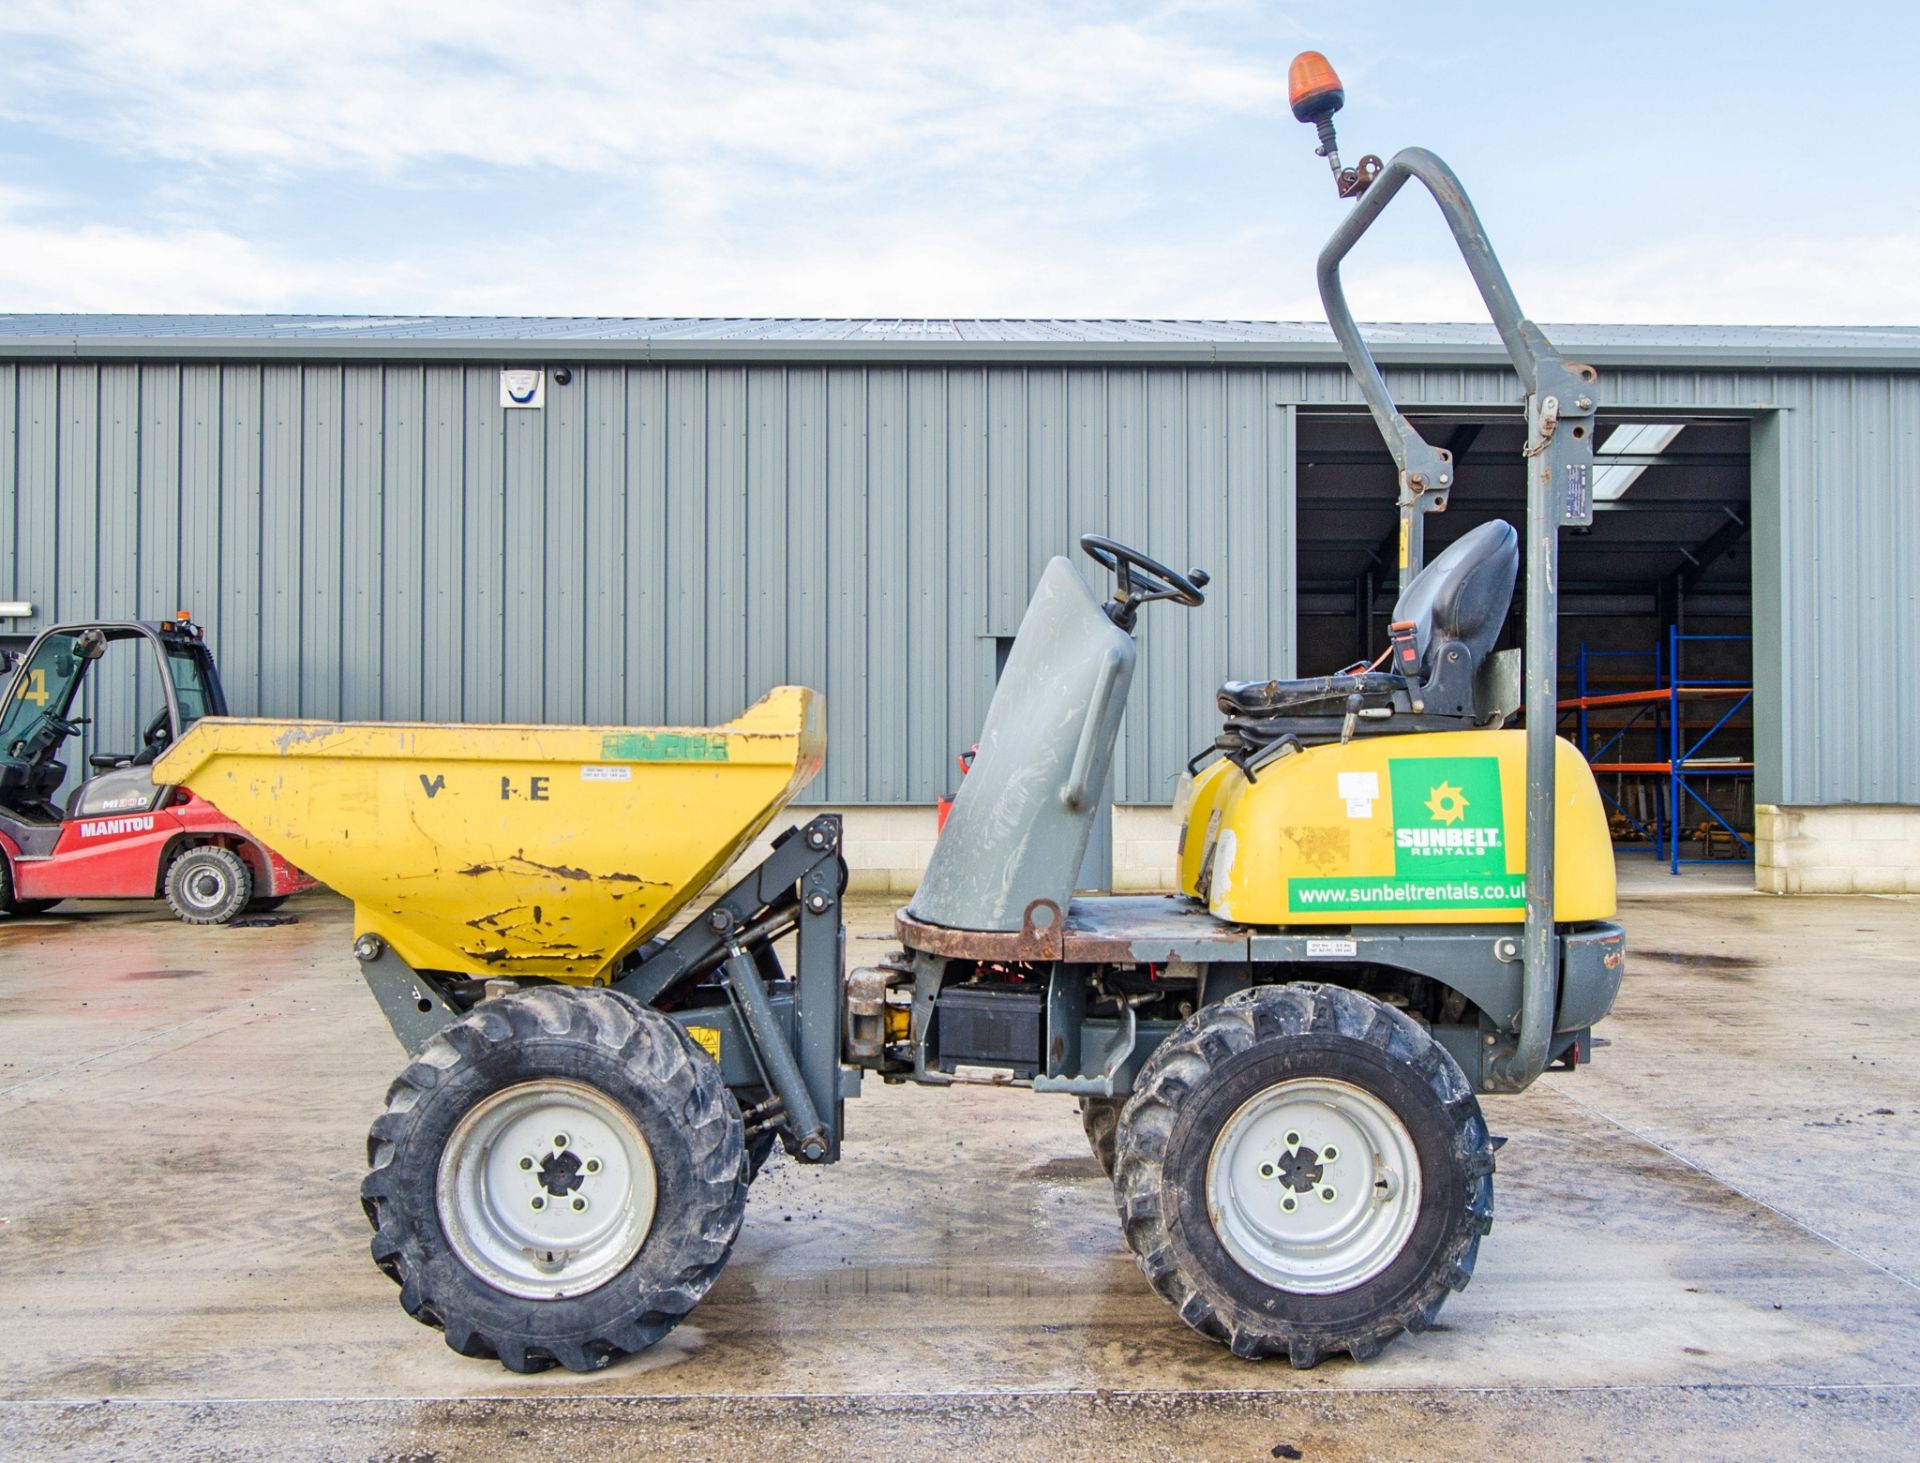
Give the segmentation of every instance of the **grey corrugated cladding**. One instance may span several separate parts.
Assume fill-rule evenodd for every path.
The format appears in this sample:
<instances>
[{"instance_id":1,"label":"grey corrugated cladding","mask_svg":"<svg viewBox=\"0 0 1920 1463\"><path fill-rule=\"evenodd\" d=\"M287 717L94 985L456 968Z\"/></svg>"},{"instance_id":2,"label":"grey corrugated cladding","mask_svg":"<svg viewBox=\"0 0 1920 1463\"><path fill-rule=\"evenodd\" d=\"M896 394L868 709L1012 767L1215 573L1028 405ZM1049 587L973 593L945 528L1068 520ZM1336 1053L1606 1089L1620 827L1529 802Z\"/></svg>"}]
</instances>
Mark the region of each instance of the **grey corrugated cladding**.
<instances>
[{"instance_id":1,"label":"grey corrugated cladding","mask_svg":"<svg viewBox=\"0 0 1920 1463\"><path fill-rule=\"evenodd\" d=\"M933 359L907 322L685 322L685 364L656 364L671 322L413 320L269 333L284 317L13 317L0 320L0 596L34 601L37 624L103 614L195 609L210 624L237 711L334 717L702 723L727 718L771 684L796 680L827 692L832 750L819 795L835 801L926 802L952 782L951 757L975 735L992 683L996 636L1011 635L1039 564L1093 528L1216 574L1204 611L1162 607L1143 617L1143 663L1119 758L1118 797L1162 801L1184 759L1213 735L1212 691L1223 676L1285 672L1293 663L1293 453L1295 409L1357 404L1318 327L1208 322L950 322L978 335L940 350L1027 353L1001 362ZM1755 654L1762 799L1792 802L1920 802L1920 682L1905 644L1920 593L1919 332L1565 327L1567 350L1648 354L1666 368L1607 370L1608 406L1751 417L1755 422ZM1518 388L1469 327L1405 326L1397 349L1435 359L1389 372L1407 406L1511 407ZM549 341L575 368L542 412L499 409L496 343ZM785 364L743 357L785 331ZM1235 350L1277 353L1273 365L1219 364ZM198 353L225 319L224 351Z\"/></svg>"}]
</instances>

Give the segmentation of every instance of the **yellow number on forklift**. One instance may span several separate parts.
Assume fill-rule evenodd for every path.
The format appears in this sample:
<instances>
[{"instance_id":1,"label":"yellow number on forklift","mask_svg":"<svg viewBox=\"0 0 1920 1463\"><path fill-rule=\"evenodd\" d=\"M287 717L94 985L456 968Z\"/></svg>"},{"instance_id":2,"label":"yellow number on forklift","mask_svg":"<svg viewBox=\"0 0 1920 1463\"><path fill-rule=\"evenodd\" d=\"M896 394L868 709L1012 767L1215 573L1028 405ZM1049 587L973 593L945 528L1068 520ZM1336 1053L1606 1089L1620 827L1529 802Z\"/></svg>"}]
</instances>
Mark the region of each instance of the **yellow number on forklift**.
<instances>
[{"instance_id":1,"label":"yellow number on forklift","mask_svg":"<svg viewBox=\"0 0 1920 1463\"><path fill-rule=\"evenodd\" d=\"M694 1026L685 1027L688 1036L712 1058L717 1062L721 1055L721 1034L718 1028Z\"/></svg>"},{"instance_id":2,"label":"yellow number on forklift","mask_svg":"<svg viewBox=\"0 0 1920 1463\"><path fill-rule=\"evenodd\" d=\"M42 667L29 670L21 686L17 699L32 702L43 707L50 697L46 687L46 673Z\"/></svg>"}]
</instances>

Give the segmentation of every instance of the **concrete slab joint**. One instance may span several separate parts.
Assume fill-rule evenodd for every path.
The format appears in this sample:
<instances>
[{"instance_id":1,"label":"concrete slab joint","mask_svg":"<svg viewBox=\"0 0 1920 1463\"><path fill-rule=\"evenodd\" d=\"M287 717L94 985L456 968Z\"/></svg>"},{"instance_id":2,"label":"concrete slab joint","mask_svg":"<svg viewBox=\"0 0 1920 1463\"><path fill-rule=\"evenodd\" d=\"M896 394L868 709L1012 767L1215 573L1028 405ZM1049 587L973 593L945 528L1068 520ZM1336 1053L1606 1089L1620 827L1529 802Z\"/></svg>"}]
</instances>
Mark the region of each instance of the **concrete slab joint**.
<instances>
[{"instance_id":1,"label":"concrete slab joint","mask_svg":"<svg viewBox=\"0 0 1920 1463\"><path fill-rule=\"evenodd\" d=\"M1756 808L1756 889L1779 894L1920 894L1920 807L1896 804L1815 806L1760 805Z\"/></svg>"}]
</instances>

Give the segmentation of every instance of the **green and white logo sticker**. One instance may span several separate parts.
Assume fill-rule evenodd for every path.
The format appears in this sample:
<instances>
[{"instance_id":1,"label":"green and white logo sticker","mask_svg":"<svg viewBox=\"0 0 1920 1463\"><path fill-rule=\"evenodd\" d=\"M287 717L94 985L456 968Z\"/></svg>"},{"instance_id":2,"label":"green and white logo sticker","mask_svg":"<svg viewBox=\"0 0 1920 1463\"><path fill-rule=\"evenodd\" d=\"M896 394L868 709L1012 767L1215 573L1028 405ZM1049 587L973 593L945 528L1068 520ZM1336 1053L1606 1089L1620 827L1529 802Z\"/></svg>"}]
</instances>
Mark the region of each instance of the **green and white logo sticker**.
<instances>
[{"instance_id":1,"label":"green and white logo sticker","mask_svg":"<svg viewBox=\"0 0 1920 1463\"><path fill-rule=\"evenodd\" d=\"M1390 758L1389 769L1394 841L1394 875L1290 879L1289 899L1294 910L1370 911L1400 909L1510 908L1524 905L1524 876L1507 874L1507 852L1499 759L1492 757Z\"/></svg>"}]
</instances>

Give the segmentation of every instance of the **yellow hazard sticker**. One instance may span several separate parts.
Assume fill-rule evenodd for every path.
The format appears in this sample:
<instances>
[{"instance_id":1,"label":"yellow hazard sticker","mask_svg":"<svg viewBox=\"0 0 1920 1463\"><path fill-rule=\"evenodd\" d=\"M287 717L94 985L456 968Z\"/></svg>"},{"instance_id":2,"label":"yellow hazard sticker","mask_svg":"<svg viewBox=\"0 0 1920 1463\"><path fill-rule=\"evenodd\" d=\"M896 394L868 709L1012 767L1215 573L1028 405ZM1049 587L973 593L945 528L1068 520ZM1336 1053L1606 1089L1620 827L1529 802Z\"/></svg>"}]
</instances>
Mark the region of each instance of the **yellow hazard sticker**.
<instances>
[{"instance_id":1,"label":"yellow hazard sticker","mask_svg":"<svg viewBox=\"0 0 1920 1463\"><path fill-rule=\"evenodd\" d=\"M685 1028L689 1037L711 1057L718 1062L721 1055L721 1034L719 1028L696 1026L689 1026Z\"/></svg>"}]
</instances>

